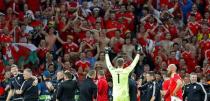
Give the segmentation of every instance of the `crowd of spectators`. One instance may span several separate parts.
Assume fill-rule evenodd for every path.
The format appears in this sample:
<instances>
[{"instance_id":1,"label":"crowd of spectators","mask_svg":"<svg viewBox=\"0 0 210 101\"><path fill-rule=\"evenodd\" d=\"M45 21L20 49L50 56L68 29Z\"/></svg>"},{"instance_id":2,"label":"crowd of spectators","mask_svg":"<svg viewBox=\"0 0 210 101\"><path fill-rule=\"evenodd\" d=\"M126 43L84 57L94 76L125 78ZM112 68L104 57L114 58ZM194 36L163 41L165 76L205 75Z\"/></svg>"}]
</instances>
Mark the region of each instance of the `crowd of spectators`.
<instances>
[{"instance_id":1,"label":"crowd of spectators","mask_svg":"<svg viewBox=\"0 0 210 101\"><path fill-rule=\"evenodd\" d=\"M18 65L20 71L26 68L32 69L34 75L40 78L40 83L43 75L48 79L53 81L56 84L62 77L62 71L68 70L77 77L78 81L80 81L84 79L89 70L95 69L96 71L103 70L105 71L107 80L111 87L111 77L106 66L104 48L109 47L111 48L110 57L114 65L116 58L122 57L126 60L124 64L126 68L132 61L136 53L136 46L141 45L143 49L140 60L133 73L133 76L136 80L147 72L150 71L155 71L157 80L162 80L162 74L167 68L169 64L176 64L178 68L178 72L181 76L186 85L190 82L189 78L189 74L193 72L197 74L200 82L207 85L210 85L210 0L0 0L0 71L1 85L0 94L3 95L7 92L9 88L8 84L11 77L10 66L14 64ZM11 47L15 43L22 43L31 44L37 47L35 54L38 58L33 62L25 62L27 58L22 62L17 61L21 58L13 55L8 55L8 52L12 50ZM18 53L20 57L25 51L24 51ZM24 47L19 47L20 49Z\"/></svg>"}]
</instances>

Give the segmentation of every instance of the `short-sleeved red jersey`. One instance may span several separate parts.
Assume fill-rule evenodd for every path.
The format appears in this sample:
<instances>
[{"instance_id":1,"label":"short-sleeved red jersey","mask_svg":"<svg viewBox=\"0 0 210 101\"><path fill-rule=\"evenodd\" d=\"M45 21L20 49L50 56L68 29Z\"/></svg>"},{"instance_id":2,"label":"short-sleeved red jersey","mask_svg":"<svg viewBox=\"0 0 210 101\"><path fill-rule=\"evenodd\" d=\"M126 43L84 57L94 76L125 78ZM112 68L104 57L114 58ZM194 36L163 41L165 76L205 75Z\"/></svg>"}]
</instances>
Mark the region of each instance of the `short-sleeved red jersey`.
<instances>
[{"instance_id":1,"label":"short-sleeved red jersey","mask_svg":"<svg viewBox=\"0 0 210 101\"><path fill-rule=\"evenodd\" d=\"M169 91L170 99L172 95L172 94L174 91L177 85L176 81L177 82L179 80L181 80L181 78L179 74L173 74L175 75L171 78L170 79L169 89L168 87ZM182 92L182 88L181 88L177 91L176 96L182 100L183 99Z\"/></svg>"},{"instance_id":2,"label":"short-sleeved red jersey","mask_svg":"<svg viewBox=\"0 0 210 101\"><path fill-rule=\"evenodd\" d=\"M166 80L165 80L162 85L162 90L167 91L169 87L170 83L170 79ZM166 93L165 97L164 95L164 101L170 101L170 97L169 93Z\"/></svg>"}]
</instances>

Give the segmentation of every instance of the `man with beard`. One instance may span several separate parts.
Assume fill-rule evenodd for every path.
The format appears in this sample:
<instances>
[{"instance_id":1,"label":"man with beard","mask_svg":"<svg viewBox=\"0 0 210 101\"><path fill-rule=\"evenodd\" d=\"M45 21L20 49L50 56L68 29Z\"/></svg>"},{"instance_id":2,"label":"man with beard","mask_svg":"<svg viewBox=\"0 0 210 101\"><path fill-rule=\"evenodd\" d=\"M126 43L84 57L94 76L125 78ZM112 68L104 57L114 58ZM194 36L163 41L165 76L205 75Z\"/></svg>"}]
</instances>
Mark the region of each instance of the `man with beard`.
<instances>
[{"instance_id":1,"label":"man with beard","mask_svg":"<svg viewBox=\"0 0 210 101\"><path fill-rule=\"evenodd\" d=\"M167 69L169 77L170 77L170 82L168 90L166 93L167 95L169 92L170 98L173 97L175 97L181 100L183 99L182 92L182 87L183 83L181 77L180 78L179 74L176 73L177 69L176 65L174 64L170 64ZM171 98L170 100L171 101Z\"/></svg>"},{"instance_id":2,"label":"man with beard","mask_svg":"<svg viewBox=\"0 0 210 101\"><path fill-rule=\"evenodd\" d=\"M129 91L128 78L130 73L134 68L138 62L140 57L140 53L139 55L141 49L139 46L137 49L137 54L133 62L128 67L124 68L124 59L122 58L118 58L116 62L117 62L116 65L117 68L114 68L111 63L109 58L108 51L110 50L109 48L105 48L105 58L107 66L112 76L113 80L113 101L129 101L130 99L129 95Z\"/></svg>"},{"instance_id":3,"label":"man with beard","mask_svg":"<svg viewBox=\"0 0 210 101\"><path fill-rule=\"evenodd\" d=\"M185 86L183 97L184 101L187 99L189 101L207 101L207 95L206 90L205 90L203 85L202 84L197 82L197 75L195 73L191 73L190 75L190 79L191 83Z\"/></svg>"}]
</instances>

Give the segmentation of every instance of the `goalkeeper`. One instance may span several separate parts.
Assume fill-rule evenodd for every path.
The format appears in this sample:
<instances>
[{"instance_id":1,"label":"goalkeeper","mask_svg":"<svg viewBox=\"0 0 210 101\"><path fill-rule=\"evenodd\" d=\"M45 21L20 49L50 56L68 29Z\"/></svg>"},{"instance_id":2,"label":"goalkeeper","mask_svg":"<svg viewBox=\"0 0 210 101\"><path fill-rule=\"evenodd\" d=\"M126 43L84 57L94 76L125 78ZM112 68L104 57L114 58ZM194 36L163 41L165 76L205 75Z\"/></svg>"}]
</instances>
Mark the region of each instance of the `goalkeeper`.
<instances>
[{"instance_id":1,"label":"goalkeeper","mask_svg":"<svg viewBox=\"0 0 210 101\"><path fill-rule=\"evenodd\" d=\"M113 101L130 101L129 94L128 78L130 73L134 68L138 62L139 58L140 58L140 54L139 54L141 49L139 46L137 49L137 54L135 58L131 64L127 67L123 69L124 59L122 58L118 58L116 61L116 68L112 66L111 62L110 61L108 53L110 49L109 48L105 48L105 54L106 52L105 56L106 64L112 76L113 82Z\"/></svg>"}]
</instances>

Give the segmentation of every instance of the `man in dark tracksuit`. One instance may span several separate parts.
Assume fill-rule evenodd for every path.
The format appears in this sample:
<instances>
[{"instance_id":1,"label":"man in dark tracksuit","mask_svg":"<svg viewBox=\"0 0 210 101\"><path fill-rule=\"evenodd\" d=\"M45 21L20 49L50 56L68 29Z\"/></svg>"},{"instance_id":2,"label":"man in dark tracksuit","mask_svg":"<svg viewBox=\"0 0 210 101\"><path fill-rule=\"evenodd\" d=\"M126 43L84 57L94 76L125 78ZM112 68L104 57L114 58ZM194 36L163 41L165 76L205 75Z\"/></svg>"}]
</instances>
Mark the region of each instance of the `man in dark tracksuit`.
<instances>
[{"instance_id":1,"label":"man in dark tracksuit","mask_svg":"<svg viewBox=\"0 0 210 101\"><path fill-rule=\"evenodd\" d=\"M94 83L93 78L94 80L96 76L96 72L93 70L92 70L88 72L87 77L86 79L81 82L79 89L80 92L79 101L93 101L93 99L96 99L97 95L97 85Z\"/></svg>"},{"instance_id":2,"label":"man in dark tracksuit","mask_svg":"<svg viewBox=\"0 0 210 101\"><path fill-rule=\"evenodd\" d=\"M63 82L64 78L64 72L62 71L58 71L56 76L56 80L54 80L52 81L53 85L53 86L55 89L53 94L52 101L56 101L57 96L57 92L61 83Z\"/></svg>"},{"instance_id":3,"label":"man in dark tracksuit","mask_svg":"<svg viewBox=\"0 0 210 101\"><path fill-rule=\"evenodd\" d=\"M202 84L197 82L197 75L193 73L189 75L191 76L190 77L191 83L185 86L184 89L183 100L185 101L187 98L187 101L207 101L207 95L206 91L203 86Z\"/></svg>"},{"instance_id":4,"label":"man in dark tracksuit","mask_svg":"<svg viewBox=\"0 0 210 101\"><path fill-rule=\"evenodd\" d=\"M74 80L72 80L72 74L69 72L65 72L64 75L64 80L60 85L57 92L57 101L75 101L75 96L77 88L78 90L77 82Z\"/></svg>"},{"instance_id":5,"label":"man in dark tracksuit","mask_svg":"<svg viewBox=\"0 0 210 101\"><path fill-rule=\"evenodd\" d=\"M139 89L140 91L144 91L144 97L141 97L141 101L152 101L150 100L155 101L160 101L160 89L157 82L153 79L155 78L154 72L148 72L146 75L147 84L146 82L145 84L141 86L141 84L140 82Z\"/></svg>"},{"instance_id":6,"label":"man in dark tracksuit","mask_svg":"<svg viewBox=\"0 0 210 101\"><path fill-rule=\"evenodd\" d=\"M130 77L129 80L129 91L130 101L137 101L137 85L135 80Z\"/></svg>"},{"instance_id":7,"label":"man in dark tracksuit","mask_svg":"<svg viewBox=\"0 0 210 101\"><path fill-rule=\"evenodd\" d=\"M33 85L34 81L37 81L32 77L32 73L31 69L25 69L23 73L24 79L25 80L22 85L19 91L18 89L16 92L18 94L23 94L23 101L38 101L39 96L38 92L38 88L37 84L36 86Z\"/></svg>"},{"instance_id":8,"label":"man in dark tracksuit","mask_svg":"<svg viewBox=\"0 0 210 101\"><path fill-rule=\"evenodd\" d=\"M22 94L18 94L17 95L16 90L19 90L21 88L22 84L24 81L24 79L23 74L19 73L18 68L16 65L12 65L11 68L11 72L13 76L13 77L10 82L10 90L7 97L6 101L10 101L10 100L13 96L13 101L22 101L23 99L23 98ZM14 92L14 96L13 94Z\"/></svg>"}]
</instances>

